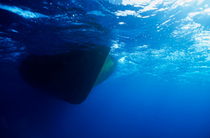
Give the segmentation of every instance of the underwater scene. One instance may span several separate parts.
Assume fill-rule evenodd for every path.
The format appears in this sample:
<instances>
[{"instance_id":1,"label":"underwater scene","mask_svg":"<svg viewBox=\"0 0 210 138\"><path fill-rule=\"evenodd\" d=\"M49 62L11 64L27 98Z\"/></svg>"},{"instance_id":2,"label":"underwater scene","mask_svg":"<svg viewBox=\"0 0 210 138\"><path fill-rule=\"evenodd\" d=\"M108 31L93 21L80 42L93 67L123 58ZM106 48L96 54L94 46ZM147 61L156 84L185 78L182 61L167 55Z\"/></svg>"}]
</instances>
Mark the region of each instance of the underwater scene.
<instances>
[{"instance_id":1,"label":"underwater scene","mask_svg":"<svg viewBox=\"0 0 210 138\"><path fill-rule=\"evenodd\" d=\"M204 0L0 0L0 138L210 138L210 0Z\"/></svg>"}]
</instances>

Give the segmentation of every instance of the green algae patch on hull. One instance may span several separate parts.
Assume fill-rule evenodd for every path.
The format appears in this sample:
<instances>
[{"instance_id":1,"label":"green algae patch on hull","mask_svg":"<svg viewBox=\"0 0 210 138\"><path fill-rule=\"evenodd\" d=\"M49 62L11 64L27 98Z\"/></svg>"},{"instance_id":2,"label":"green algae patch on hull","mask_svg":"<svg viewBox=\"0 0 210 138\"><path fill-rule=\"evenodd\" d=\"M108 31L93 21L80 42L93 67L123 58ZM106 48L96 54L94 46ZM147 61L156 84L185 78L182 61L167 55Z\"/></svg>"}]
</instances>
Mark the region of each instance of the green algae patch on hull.
<instances>
[{"instance_id":1,"label":"green algae patch on hull","mask_svg":"<svg viewBox=\"0 0 210 138\"><path fill-rule=\"evenodd\" d=\"M114 71L116 67L117 63L115 59L110 55L108 55L104 63L103 67L102 67L100 72L95 83L95 85L97 85L101 83L106 80L110 75L111 77L111 75Z\"/></svg>"}]
</instances>

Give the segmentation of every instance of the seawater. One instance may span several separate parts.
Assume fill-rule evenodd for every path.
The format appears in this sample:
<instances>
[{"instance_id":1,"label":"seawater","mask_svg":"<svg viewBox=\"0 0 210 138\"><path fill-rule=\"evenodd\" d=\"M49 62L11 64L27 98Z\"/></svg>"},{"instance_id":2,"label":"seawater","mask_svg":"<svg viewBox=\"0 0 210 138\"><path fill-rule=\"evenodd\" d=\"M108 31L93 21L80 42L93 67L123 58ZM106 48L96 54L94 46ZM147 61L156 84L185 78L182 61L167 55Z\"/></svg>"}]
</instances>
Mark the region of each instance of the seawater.
<instances>
[{"instance_id":1,"label":"seawater","mask_svg":"<svg viewBox=\"0 0 210 138\"><path fill-rule=\"evenodd\" d=\"M55 138L96 138L100 137L113 138L152 137L179 138L183 137L208 138L210 134L210 65L210 9L208 0L118 0L103 1L99 0L86 0L40 1L16 1L0 0L0 104L0 127L4 132L1 136L17 138L44 138L48 137ZM108 45L111 49L110 55L116 59L118 65L111 77L94 88L86 101L79 105L73 105L41 94L26 84L18 73L17 68L20 60L29 53L42 54L56 54L72 50L67 43L91 43L97 45Z\"/></svg>"}]
</instances>

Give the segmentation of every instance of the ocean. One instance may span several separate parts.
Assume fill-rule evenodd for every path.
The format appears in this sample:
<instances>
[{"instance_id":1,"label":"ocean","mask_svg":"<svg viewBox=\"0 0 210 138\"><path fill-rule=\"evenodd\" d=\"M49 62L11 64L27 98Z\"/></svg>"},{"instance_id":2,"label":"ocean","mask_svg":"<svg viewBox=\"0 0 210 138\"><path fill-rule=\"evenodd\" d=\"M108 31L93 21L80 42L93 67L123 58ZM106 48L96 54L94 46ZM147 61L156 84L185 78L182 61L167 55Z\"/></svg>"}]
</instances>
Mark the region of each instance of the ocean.
<instances>
[{"instance_id":1,"label":"ocean","mask_svg":"<svg viewBox=\"0 0 210 138\"><path fill-rule=\"evenodd\" d=\"M210 133L210 21L210 1L206 0L29 0L0 0L0 138L7 138L129 138L210 138ZM85 100L80 104L72 104L64 100L44 94L24 80L19 70L20 63L28 54L39 55L55 55L70 52L76 47L83 45L91 49L92 47L103 46L110 49L109 55L114 59L115 66L111 74L101 84L95 85ZM57 83L53 83L56 89Z\"/></svg>"}]
</instances>

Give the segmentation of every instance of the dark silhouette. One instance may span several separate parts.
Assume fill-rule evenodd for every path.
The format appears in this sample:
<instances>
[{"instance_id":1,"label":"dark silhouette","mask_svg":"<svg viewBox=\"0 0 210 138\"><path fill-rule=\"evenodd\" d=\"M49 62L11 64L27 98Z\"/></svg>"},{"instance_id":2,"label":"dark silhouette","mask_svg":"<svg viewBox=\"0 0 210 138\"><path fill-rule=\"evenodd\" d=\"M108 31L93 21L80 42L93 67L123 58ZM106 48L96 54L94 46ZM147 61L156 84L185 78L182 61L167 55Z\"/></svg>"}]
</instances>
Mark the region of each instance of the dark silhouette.
<instances>
[{"instance_id":1,"label":"dark silhouette","mask_svg":"<svg viewBox=\"0 0 210 138\"><path fill-rule=\"evenodd\" d=\"M57 97L65 100L73 104L79 104L85 100L95 83L98 76L109 53L110 49L109 47L101 46L92 46L94 47L88 46L90 47L79 47L70 51L70 52L62 54L50 55L30 55L25 58L22 62L19 69L24 79L25 80L34 87L38 88L48 93ZM110 74L114 70L112 69L105 74Z\"/></svg>"}]
</instances>

